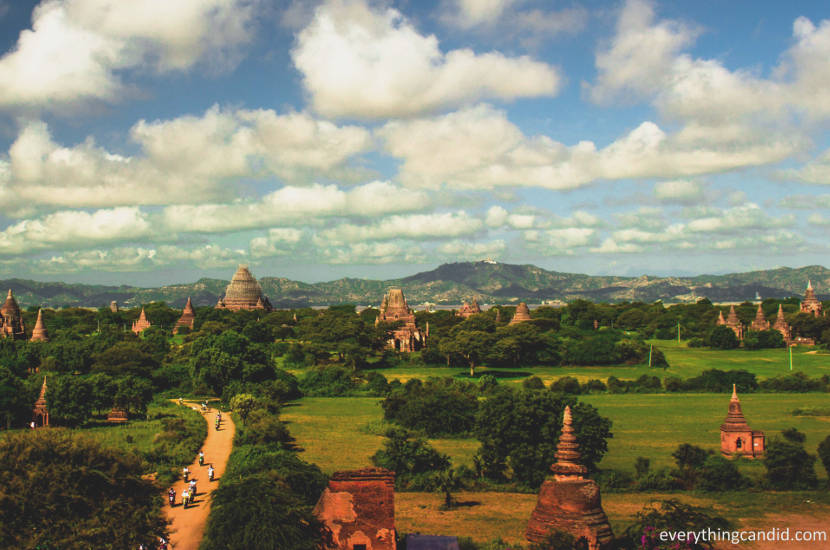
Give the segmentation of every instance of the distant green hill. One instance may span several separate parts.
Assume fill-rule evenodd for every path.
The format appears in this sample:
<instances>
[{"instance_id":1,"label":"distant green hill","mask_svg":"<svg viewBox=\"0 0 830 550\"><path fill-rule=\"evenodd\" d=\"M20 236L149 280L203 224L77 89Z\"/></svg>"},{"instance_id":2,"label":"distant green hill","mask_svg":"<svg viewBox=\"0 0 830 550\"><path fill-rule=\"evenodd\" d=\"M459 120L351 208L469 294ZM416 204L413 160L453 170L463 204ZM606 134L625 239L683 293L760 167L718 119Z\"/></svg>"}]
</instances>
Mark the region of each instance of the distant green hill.
<instances>
[{"instance_id":1,"label":"distant green hill","mask_svg":"<svg viewBox=\"0 0 830 550\"><path fill-rule=\"evenodd\" d=\"M265 293L276 307L295 307L349 303L361 305L379 304L382 295L390 286L401 286L411 303L458 304L475 296L480 303L516 303L520 301L538 303L548 300L634 301L652 302L662 300L667 303L689 301L705 297L715 302L754 300L758 295L762 298L782 298L802 295L809 279L819 295L827 297L830 286L830 270L820 266L787 268L722 275L703 275L692 277L658 277L645 275L640 277L595 276L550 271L531 265L518 265L482 261L445 264L432 270L397 279L383 281L348 278L319 283L305 283L277 277L261 277L260 282ZM102 307L114 300L127 307L154 301L165 301L175 307L182 307L189 295L197 306L214 305L229 281L204 278L194 283L149 288L40 282L18 279L0 280L0 289L11 288L22 306L64 307L69 306Z\"/></svg>"}]
</instances>

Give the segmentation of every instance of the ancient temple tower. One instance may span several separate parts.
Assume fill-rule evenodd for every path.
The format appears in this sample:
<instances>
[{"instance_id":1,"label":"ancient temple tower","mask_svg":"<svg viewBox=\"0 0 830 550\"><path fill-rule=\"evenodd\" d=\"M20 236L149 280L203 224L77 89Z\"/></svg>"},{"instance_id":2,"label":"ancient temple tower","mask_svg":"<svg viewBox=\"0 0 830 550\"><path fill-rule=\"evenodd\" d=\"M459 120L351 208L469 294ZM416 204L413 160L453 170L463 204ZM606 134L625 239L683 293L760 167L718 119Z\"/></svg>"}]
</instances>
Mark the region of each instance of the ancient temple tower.
<instances>
[{"instance_id":1,"label":"ancient temple tower","mask_svg":"<svg viewBox=\"0 0 830 550\"><path fill-rule=\"evenodd\" d=\"M509 324L514 324L528 321L532 320L530 316L529 308L525 302L521 302L517 307L514 315Z\"/></svg>"},{"instance_id":2,"label":"ancient temple tower","mask_svg":"<svg viewBox=\"0 0 830 550\"><path fill-rule=\"evenodd\" d=\"M335 472L315 507L314 514L331 530L333 546L328 548L342 550L396 550L396 537L394 507L394 492L395 472L381 468L368 468L360 470Z\"/></svg>"},{"instance_id":3,"label":"ancient temple tower","mask_svg":"<svg viewBox=\"0 0 830 550\"><path fill-rule=\"evenodd\" d=\"M811 282L809 279L805 294L804 300L800 303L800 311L804 313L808 313L818 317L822 316L823 314L821 301L816 298Z\"/></svg>"},{"instance_id":4,"label":"ancient temple tower","mask_svg":"<svg viewBox=\"0 0 830 550\"><path fill-rule=\"evenodd\" d=\"M738 398L735 385L733 383L733 393L729 403L727 416L720 428L721 432L721 452L723 456L730 458L737 454L746 458L758 458L763 456L765 449L765 439L764 432L751 430L742 413L740 402Z\"/></svg>"},{"instance_id":5,"label":"ancient temple tower","mask_svg":"<svg viewBox=\"0 0 830 550\"><path fill-rule=\"evenodd\" d=\"M48 342L49 340L48 333L43 322L42 317L42 309L39 309L37 318L36 323L32 332L31 341L37 341Z\"/></svg>"},{"instance_id":6,"label":"ancient temple tower","mask_svg":"<svg viewBox=\"0 0 830 550\"><path fill-rule=\"evenodd\" d=\"M40 393L39 398L36 400L33 411L33 421L37 427L49 426L49 415L47 407L46 394L47 389L46 378L45 376Z\"/></svg>"},{"instance_id":7,"label":"ancient temple tower","mask_svg":"<svg viewBox=\"0 0 830 550\"><path fill-rule=\"evenodd\" d=\"M143 306L138 319L139 320L133 321L131 330L136 334L138 334L151 326L151 324L146 317L146 315Z\"/></svg>"},{"instance_id":8,"label":"ancient temple tower","mask_svg":"<svg viewBox=\"0 0 830 550\"><path fill-rule=\"evenodd\" d=\"M119 311L119 307L117 301L113 300L110 304L110 311L113 313L118 313Z\"/></svg>"},{"instance_id":9,"label":"ancient temple tower","mask_svg":"<svg viewBox=\"0 0 830 550\"><path fill-rule=\"evenodd\" d=\"M388 345L397 351L406 352L416 351L426 345L426 334L422 333L416 326L414 313L409 307L401 288L391 288L382 301L376 322L394 323L398 322L403 324L393 331Z\"/></svg>"},{"instance_id":10,"label":"ancient temple tower","mask_svg":"<svg viewBox=\"0 0 830 550\"><path fill-rule=\"evenodd\" d=\"M719 317L717 321L717 325L724 325L733 330L738 340L743 340L743 326L735 310L734 305L731 305L729 313L726 319L724 320L722 312L719 312Z\"/></svg>"},{"instance_id":11,"label":"ancient temple tower","mask_svg":"<svg viewBox=\"0 0 830 550\"><path fill-rule=\"evenodd\" d=\"M182 313L182 314L175 324L173 330L173 334L177 334L180 327L187 327L192 330L194 326L195 318L195 311L192 305L191 299L189 296Z\"/></svg>"},{"instance_id":12,"label":"ancient temple tower","mask_svg":"<svg viewBox=\"0 0 830 550\"><path fill-rule=\"evenodd\" d=\"M783 309L781 304L779 304L779 308L777 314L776 319L773 325L774 329L779 331L787 344L789 344L792 338L791 333L790 327L787 323L784 316Z\"/></svg>"},{"instance_id":13,"label":"ancient temple tower","mask_svg":"<svg viewBox=\"0 0 830 550\"><path fill-rule=\"evenodd\" d=\"M750 327L752 331L762 331L769 330L771 324L765 318L761 304L759 304L757 309L755 318L751 324Z\"/></svg>"},{"instance_id":14,"label":"ancient temple tower","mask_svg":"<svg viewBox=\"0 0 830 550\"><path fill-rule=\"evenodd\" d=\"M541 486L536 506L527 525L526 538L532 543L543 544L552 530L560 530L570 533L578 540L584 537L589 550L602 550L607 548L613 537L610 525L601 505L601 497L599 488L595 481L584 477L588 470L580 463L579 447L572 425L571 407L566 406L564 414L563 427L555 456L558 461L551 466L553 478L547 478Z\"/></svg>"},{"instance_id":15,"label":"ancient temple tower","mask_svg":"<svg viewBox=\"0 0 830 550\"><path fill-rule=\"evenodd\" d=\"M20 309L11 289L9 289L6 300L0 309L0 336L15 339L21 339L25 338L25 328Z\"/></svg>"},{"instance_id":16,"label":"ancient temple tower","mask_svg":"<svg viewBox=\"0 0 830 550\"><path fill-rule=\"evenodd\" d=\"M475 314L481 313L480 307L475 297L474 296L471 303L463 302L462 306L456 313L456 315L466 319Z\"/></svg>"},{"instance_id":17,"label":"ancient temple tower","mask_svg":"<svg viewBox=\"0 0 830 550\"><path fill-rule=\"evenodd\" d=\"M246 265L239 265L239 266L230 283L226 288L225 295L218 300L216 307L218 309L227 309L235 311L240 310L249 310L260 309L270 312L272 307L266 296L264 296L260 285L250 272Z\"/></svg>"}]
</instances>

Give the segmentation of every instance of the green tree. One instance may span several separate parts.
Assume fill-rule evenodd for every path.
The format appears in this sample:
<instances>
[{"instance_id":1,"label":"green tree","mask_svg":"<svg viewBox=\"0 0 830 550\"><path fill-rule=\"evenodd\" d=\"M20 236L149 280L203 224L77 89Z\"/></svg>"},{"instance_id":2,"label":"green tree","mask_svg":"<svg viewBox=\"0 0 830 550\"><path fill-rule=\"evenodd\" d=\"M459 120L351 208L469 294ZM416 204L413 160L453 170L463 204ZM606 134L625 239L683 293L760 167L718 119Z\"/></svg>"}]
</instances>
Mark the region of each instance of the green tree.
<instances>
[{"instance_id":1,"label":"green tree","mask_svg":"<svg viewBox=\"0 0 830 550\"><path fill-rule=\"evenodd\" d=\"M635 548L645 550L670 550L679 548L676 541L660 541L660 533L664 531L677 533L693 531L718 530L725 531L731 528L730 522L722 517L711 515L710 510L685 504L673 499L652 503L636 514L636 521L626 529L625 534L620 538L621 548ZM715 547L711 541L701 541L696 543L692 542L682 548L692 550L709 550Z\"/></svg>"},{"instance_id":2,"label":"green tree","mask_svg":"<svg viewBox=\"0 0 830 550\"><path fill-rule=\"evenodd\" d=\"M830 477L830 434L818 445L818 455L823 466L825 470Z\"/></svg>"},{"instance_id":3,"label":"green tree","mask_svg":"<svg viewBox=\"0 0 830 550\"><path fill-rule=\"evenodd\" d=\"M747 481L740 473L734 459L730 460L720 455L714 454L708 456L700 469L700 475L698 486L703 489L709 491L729 491L740 490L746 485Z\"/></svg>"},{"instance_id":4,"label":"green tree","mask_svg":"<svg viewBox=\"0 0 830 550\"><path fill-rule=\"evenodd\" d=\"M393 428L387 431L383 447L374 454L371 460L374 465L395 471L397 475L396 482L400 487L404 487L409 480L415 476L443 471L450 467L450 461L448 456L440 453L430 446L424 438L417 437L407 430L397 428Z\"/></svg>"},{"instance_id":5,"label":"green tree","mask_svg":"<svg viewBox=\"0 0 830 550\"><path fill-rule=\"evenodd\" d=\"M802 444L797 442L777 438L773 438L766 447L764 461L766 469L766 482L773 488L782 490L811 489L818 483L814 466L816 457L807 453Z\"/></svg>"},{"instance_id":6,"label":"green tree","mask_svg":"<svg viewBox=\"0 0 830 550\"><path fill-rule=\"evenodd\" d=\"M91 415L93 400L92 386L87 379L79 375L62 375L49 378L46 397L50 415L50 421L59 425L76 426L88 420Z\"/></svg>"},{"instance_id":7,"label":"green tree","mask_svg":"<svg viewBox=\"0 0 830 550\"><path fill-rule=\"evenodd\" d=\"M739 347L740 343L732 329L724 325L719 325L714 327L709 334L706 342L710 347L720 349L733 349Z\"/></svg>"},{"instance_id":8,"label":"green tree","mask_svg":"<svg viewBox=\"0 0 830 550\"><path fill-rule=\"evenodd\" d=\"M35 549L93 548L112 549L137 548L140 543L150 548L167 529L160 511L161 501L158 489L152 482L142 479L141 461L137 456L106 448L86 437L61 429L48 429L8 435L0 440L0 522L0 545L4 548Z\"/></svg>"}]
</instances>

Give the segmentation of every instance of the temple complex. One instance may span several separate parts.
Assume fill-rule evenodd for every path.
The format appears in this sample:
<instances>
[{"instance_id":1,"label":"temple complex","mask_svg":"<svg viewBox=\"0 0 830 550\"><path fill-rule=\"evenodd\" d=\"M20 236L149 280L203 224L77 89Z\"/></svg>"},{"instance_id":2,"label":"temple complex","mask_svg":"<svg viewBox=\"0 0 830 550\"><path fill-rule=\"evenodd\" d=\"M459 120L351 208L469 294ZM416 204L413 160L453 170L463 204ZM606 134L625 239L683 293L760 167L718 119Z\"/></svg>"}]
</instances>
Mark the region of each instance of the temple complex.
<instances>
[{"instance_id":1,"label":"temple complex","mask_svg":"<svg viewBox=\"0 0 830 550\"><path fill-rule=\"evenodd\" d=\"M403 324L394 330L389 340L389 346L397 351L406 352L417 351L426 345L427 334L421 332L416 326L414 312L410 309L400 288L392 288L383 299L380 307L379 314L375 322L377 324L381 322L390 323L400 322Z\"/></svg>"},{"instance_id":2,"label":"temple complex","mask_svg":"<svg viewBox=\"0 0 830 550\"><path fill-rule=\"evenodd\" d=\"M474 296L471 303L463 302L462 306L456 313L456 315L466 319L473 315L480 313L482 311L479 306L475 297Z\"/></svg>"},{"instance_id":3,"label":"temple complex","mask_svg":"<svg viewBox=\"0 0 830 550\"><path fill-rule=\"evenodd\" d=\"M138 334L150 327L151 325L147 318L143 307L142 307L139 318L135 321L133 321L131 330L136 334Z\"/></svg>"},{"instance_id":4,"label":"temple complex","mask_svg":"<svg viewBox=\"0 0 830 550\"><path fill-rule=\"evenodd\" d=\"M335 472L317 503L313 512L317 517L331 531L333 544L329 549L346 550L396 550L396 533L394 521L394 492L395 472L381 468L366 468L359 470Z\"/></svg>"},{"instance_id":5,"label":"temple complex","mask_svg":"<svg viewBox=\"0 0 830 550\"><path fill-rule=\"evenodd\" d=\"M42 317L42 309L39 309L37 318L36 323L32 332L31 341L35 341L48 342L49 340L48 333L43 322Z\"/></svg>"},{"instance_id":6,"label":"temple complex","mask_svg":"<svg viewBox=\"0 0 830 550\"><path fill-rule=\"evenodd\" d=\"M33 421L36 427L44 427L49 426L49 415L47 407L46 394L47 389L46 378L45 376L40 393L39 398L36 400L33 411Z\"/></svg>"},{"instance_id":7,"label":"temple complex","mask_svg":"<svg viewBox=\"0 0 830 550\"><path fill-rule=\"evenodd\" d=\"M777 314L776 319L773 325L773 328L781 333L784 340L788 345L792 339L790 326L787 323L784 316L783 309L780 303Z\"/></svg>"},{"instance_id":8,"label":"temple complex","mask_svg":"<svg viewBox=\"0 0 830 550\"><path fill-rule=\"evenodd\" d=\"M738 398L735 385L733 383L733 393L729 404L727 417L721 427L721 454L728 458L738 455L747 458L759 458L763 456L765 449L765 439L764 432L751 430L742 413L740 402Z\"/></svg>"},{"instance_id":9,"label":"temple complex","mask_svg":"<svg viewBox=\"0 0 830 550\"><path fill-rule=\"evenodd\" d=\"M555 530L566 531L578 540L585 539L588 550L603 550L609 548L613 535L610 525L601 505L600 489L594 480L584 478L588 468L579 463L580 458L579 447L572 425L572 417L570 407L566 406L564 413L563 426L555 455L557 462L552 465L553 478L547 478L541 486L536 506L532 513L526 529L526 539L532 543L544 544L550 533Z\"/></svg>"},{"instance_id":10,"label":"temple complex","mask_svg":"<svg viewBox=\"0 0 830 550\"><path fill-rule=\"evenodd\" d=\"M771 324L766 319L763 312L762 306L763 305L759 304L757 309L755 318L752 322L750 326L751 330L759 332L769 330Z\"/></svg>"},{"instance_id":11,"label":"temple complex","mask_svg":"<svg viewBox=\"0 0 830 550\"><path fill-rule=\"evenodd\" d=\"M239 265L239 266L230 283L226 288L225 295L219 298L216 307L218 309L228 309L233 311L242 310L263 310L270 312L272 307L267 297L264 296L260 285L250 272L246 265Z\"/></svg>"},{"instance_id":12,"label":"temple complex","mask_svg":"<svg viewBox=\"0 0 830 550\"><path fill-rule=\"evenodd\" d=\"M532 320L530 316L529 308L525 302L521 302L517 307L515 313L513 317L509 323L510 325L522 322L526 322Z\"/></svg>"},{"instance_id":13,"label":"temple complex","mask_svg":"<svg viewBox=\"0 0 830 550\"><path fill-rule=\"evenodd\" d=\"M189 296L184 308L181 316L174 325L173 334L177 334L181 326L182 327L187 327L191 330L193 329L195 320L195 311L192 305L191 299Z\"/></svg>"},{"instance_id":14,"label":"temple complex","mask_svg":"<svg viewBox=\"0 0 830 550\"><path fill-rule=\"evenodd\" d=\"M803 313L813 314L815 317L819 317L823 316L822 305L821 301L816 298L811 282L808 279L808 284L805 293L804 299L800 305L800 311Z\"/></svg>"},{"instance_id":15,"label":"temple complex","mask_svg":"<svg viewBox=\"0 0 830 550\"><path fill-rule=\"evenodd\" d=\"M0 309L0 335L5 338L20 339L25 339L25 328L20 309L11 289L9 289L6 300Z\"/></svg>"},{"instance_id":16,"label":"temple complex","mask_svg":"<svg viewBox=\"0 0 830 550\"><path fill-rule=\"evenodd\" d=\"M739 319L735 310L734 305L731 304L729 314L725 320L721 311L719 315L716 325L724 325L733 330L738 340L743 340L743 326Z\"/></svg>"}]
</instances>

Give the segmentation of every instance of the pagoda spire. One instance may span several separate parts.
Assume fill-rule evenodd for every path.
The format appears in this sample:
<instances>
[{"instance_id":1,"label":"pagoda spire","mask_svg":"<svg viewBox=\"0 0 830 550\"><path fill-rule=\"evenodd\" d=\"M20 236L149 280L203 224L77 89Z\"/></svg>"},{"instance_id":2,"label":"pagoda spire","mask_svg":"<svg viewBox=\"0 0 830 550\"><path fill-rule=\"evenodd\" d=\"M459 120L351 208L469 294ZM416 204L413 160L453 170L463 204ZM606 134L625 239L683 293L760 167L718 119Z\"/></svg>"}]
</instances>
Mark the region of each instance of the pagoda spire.
<instances>
[{"instance_id":1,"label":"pagoda spire","mask_svg":"<svg viewBox=\"0 0 830 550\"><path fill-rule=\"evenodd\" d=\"M42 308L40 308L38 312L37 320L32 333L31 341L38 341L47 342L49 341L49 337L42 319Z\"/></svg>"},{"instance_id":2,"label":"pagoda spire","mask_svg":"<svg viewBox=\"0 0 830 550\"><path fill-rule=\"evenodd\" d=\"M579 445L576 438L572 424L572 415L570 406L566 406L564 411L562 432L559 439L555 456L558 461L551 466L551 471L555 474L555 478L559 480L568 478L577 479L582 479L583 475L587 473L587 468L580 463L581 454L579 451Z\"/></svg>"}]
</instances>

